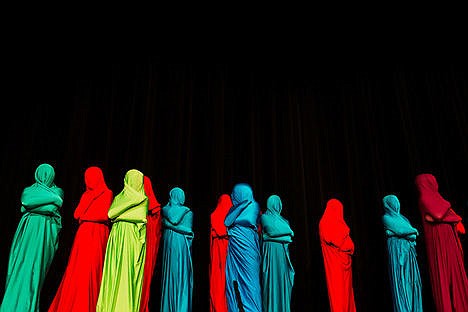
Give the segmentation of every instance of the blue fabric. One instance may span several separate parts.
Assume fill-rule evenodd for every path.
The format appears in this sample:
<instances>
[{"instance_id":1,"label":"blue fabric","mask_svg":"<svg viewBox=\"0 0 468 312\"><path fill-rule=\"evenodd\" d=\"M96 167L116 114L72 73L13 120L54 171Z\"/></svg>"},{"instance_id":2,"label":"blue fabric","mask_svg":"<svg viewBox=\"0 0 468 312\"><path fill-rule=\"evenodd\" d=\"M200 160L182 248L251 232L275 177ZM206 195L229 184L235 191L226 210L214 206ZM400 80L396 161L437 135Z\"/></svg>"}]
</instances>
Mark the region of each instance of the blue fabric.
<instances>
[{"instance_id":1,"label":"blue fabric","mask_svg":"<svg viewBox=\"0 0 468 312\"><path fill-rule=\"evenodd\" d=\"M280 197L276 195L271 195L267 201L267 209L264 214L260 217L262 229L262 293L263 311L274 312L290 312L290 305L295 273L290 259L288 246L292 241L294 234L287 220L280 215L282 208L282 203Z\"/></svg>"},{"instance_id":2,"label":"blue fabric","mask_svg":"<svg viewBox=\"0 0 468 312\"><path fill-rule=\"evenodd\" d=\"M422 305L421 288L421 280L416 251L416 239L419 233L410 223L407 218L400 214L400 204L398 198L394 195L388 195L383 198L384 211L383 220L384 229L387 237L387 244L389 264L389 272L394 306L394 310L399 312L408 311L416 312L423 311Z\"/></svg>"},{"instance_id":3,"label":"blue fabric","mask_svg":"<svg viewBox=\"0 0 468 312\"><path fill-rule=\"evenodd\" d=\"M163 239L162 242L162 283L160 311L169 312L188 312L192 311L193 271L191 252L192 241L194 236L192 231L193 215L192 211L188 207L183 206L185 199L185 195L182 189L178 188L171 189L169 203L162 210Z\"/></svg>"},{"instance_id":4,"label":"blue fabric","mask_svg":"<svg viewBox=\"0 0 468 312\"><path fill-rule=\"evenodd\" d=\"M261 259L259 241L259 236L257 231L258 221L260 210L258 203L254 200L252 189L248 184L241 183L234 186L231 196L233 205L225 219L225 226L227 227L229 240L226 262L226 292L228 307L228 311L233 312L240 311L238 306L243 305L244 312L262 312L262 306L260 280L260 264Z\"/></svg>"}]
</instances>

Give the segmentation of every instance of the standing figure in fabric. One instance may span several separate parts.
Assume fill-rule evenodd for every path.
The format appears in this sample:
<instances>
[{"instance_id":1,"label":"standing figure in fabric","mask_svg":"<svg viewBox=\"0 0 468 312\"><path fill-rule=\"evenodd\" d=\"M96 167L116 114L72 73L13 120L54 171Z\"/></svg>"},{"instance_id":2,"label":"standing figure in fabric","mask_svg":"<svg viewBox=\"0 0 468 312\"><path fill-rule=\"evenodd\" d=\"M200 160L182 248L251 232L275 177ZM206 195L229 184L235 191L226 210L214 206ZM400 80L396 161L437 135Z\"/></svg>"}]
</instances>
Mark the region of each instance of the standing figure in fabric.
<instances>
[{"instance_id":1,"label":"standing figure in fabric","mask_svg":"<svg viewBox=\"0 0 468 312\"><path fill-rule=\"evenodd\" d=\"M146 248L146 218L148 210L148 199L144 190L144 175L136 169L132 169L126 172L124 180L124 188L114 199L108 211L108 216L112 223L106 250L101 286L96 308L97 312L139 311L144 271Z\"/></svg>"},{"instance_id":2,"label":"standing figure in fabric","mask_svg":"<svg viewBox=\"0 0 468 312\"><path fill-rule=\"evenodd\" d=\"M422 288L419 268L417 260L416 245L416 239L419 233L410 223L407 218L400 214L400 203L398 199L395 195L388 195L383 198L384 214L382 218L384 228L387 238L387 246L389 265L390 280L392 288L393 304L395 312L422 312Z\"/></svg>"},{"instance_id":3,"label":"standing figure in fabric","mask_svg":"<svg viewBox=\"0 0 468 312\"><path fill-rule=\"evenodd\" d=\"M295 273L290 259L288 246L292 241L294 234L287 220L280 215L282 208L282 203L280 197L276 195L271 195L267 201L267 209L260 219L263 233L262 238L262 291L263 311L268 312L290 312L290 305Z\"/></svg>"},{"instance_id":4,"label":"standing figure in fabric","mask_svg":"<svg viewBox=\"0 0 468 312\"><path fill-rule=\"evenodd\" d=\"M84 179L86 187L86 191L82 194L80 201L74 213L74 217L79 223L65 272L57 292L48 311L51 312L72 311L75 312L95 312L100 288L104 260L109 232L108 218L107 214L113 199L113 192L107 187L102 170L97 167L89 167L84 174Z\"/></svg>"},{"instance_id":5,"label":"standing figure in fabric","mask_svg":"<svg viewBox=\"0 0 468 312\"><path fill-rule=\"evenodd\" d=\"M175 187L170 191L168 204L162 208L163 238L162 261L162 275L161 306L160 311L169 312L192 312L193 271L191 250L194 234L192 230L193 216L192 212L188 207L184 206L185 198L185 193L181 188Z\"/></svg>"},{"instance_id":6,"label":"standing figure in fabric","mask_svg":"<svg viewBox=\"0 0 468 312\"><path fill-rule=\"evenodd\" d=\"M331 312L352 312L356 311L352 281L352 256L354 252L354 244L350 236L350 230L345 221L343 215L343 205L338 199L330 199L327 203L324 213L319 223L319 232L324 262L328 292Z\"/></svg>"},{"instance_id":7,"label":"standing figure in fabric","mask_svg":"<svg viewBox=\"0 0 468 312\"><path fill-rule=\"evenodd\" d=\"M461 217L457 215L451 206L451 203L445 200L440 194L438 190L438 184L435 177L431 174L418 174L415 179L415 183L419 193L418 204L422 219L424 233L426 245L427 259L433 296L436 308L438 312L464 311L468 311L468 281L464 265L463 252L459 237L459 233L465 234L465 230L461 221Z\"/></svg>"},{"instance_id":8,"label":"standing figure in fabric","mask_svg":"<svg viewBox=\"0 0 468 312\"><path fill-rule=\"evenodd\" d=\"M58 247L58 241L61 228L61 220L60 209L63 204L63 190L54 184L55 172L53 167L48 164L40 164L35 171L35 183L23 190L21 197L21 208L22 216L14 236L10 252L4 297L0 308L0 312L38 312L40 305L40 295L45 278Z\"/></svg>"},{"instance_id":9,"label":"standing figure in fabric","mask_svg":"<svg viewBox=\"0 0 468 312\"><path fill-rule=\"evenodd\" d=\"M262 312L262 304L260 280L260 270L261 260L258 230L258 220L260 211L260 207L254 198L252 189L247 183L240 183L235 185L231 194L231 198L233 205L229 211L224 222L227 228L229 240L226 264L226 290L228 309L231 312L243 311L250 312Z\"/></svg>"},{"instance_id":10,"label":"standing figure in fabric","mask_svg":"<svg viewBox=\"0 0 468 312\"><path fill-rule=\"evenodd\" d=\"M226 291L226 279L225 272L228 243L227 229L224 223L225 218L229 210L232 206L231 197L227 194L223 194L219 197L216 209L211 214L210 260L209 274L210 282L210 312L227 312Z\"/></svg>"},{"instance_id":11,"label":"standing figure in fabric","mask_svg":"<svg viewBox=\"0 0 468 312\"><path fill-rule=\"evenodd\" d=\"M161 229L162 225L161 218L161 206L155 196L150 178L146 176L144 178L144 189L149 202L147 219L146 230L146 258L145 262L143 283L142 290L140 310L142 312L149 312L149 303L151 283L157 258L161 234Z\"/></svg>"}]
</instances>

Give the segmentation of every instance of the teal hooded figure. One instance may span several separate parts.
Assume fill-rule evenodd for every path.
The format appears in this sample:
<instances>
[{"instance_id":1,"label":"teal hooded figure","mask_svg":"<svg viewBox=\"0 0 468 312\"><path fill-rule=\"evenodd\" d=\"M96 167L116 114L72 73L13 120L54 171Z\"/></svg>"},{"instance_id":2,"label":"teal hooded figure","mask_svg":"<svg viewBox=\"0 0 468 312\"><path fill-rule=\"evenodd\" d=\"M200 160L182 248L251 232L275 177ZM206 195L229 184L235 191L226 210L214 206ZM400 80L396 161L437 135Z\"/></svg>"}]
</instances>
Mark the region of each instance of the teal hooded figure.
<instances>
[{"instance_id":1,"label":"teal hooded figure","mask_svg":"<svg viewBox=\"0 0 468 312\"><path fill-rule=\"evenodd\" d=\"M168 204L162 208L163 241L162 242L162 269L161 300L160 311L169 312L192 312L193 272L191 250L194 234L192 230L193 216L192 212L188 207L184 206L185 198L185 192L181 189L177 187L171 190Z\"/></svg>"},{"instance_id":2,"label":"teal hooded figure","mask_svg":"<svg viewBox=\"0 0 468 312\"><path fill-rule=\"evenodd\" d=\"M55 174L54 168L48 164L40 164L35 171L35 183L23 190L21 197L21 211L22 215L15 234L10 251L6 281L5 293L0 308L1 312L19 311L24 312L39 312L41 290L47 273L58 247L58 237L62 226L61 221L60 209L63 203L63 190L54 184Z\"/></svg>"},{"instance_id":3,"label":"teal hooded figure","mask_svg":"<svg viewBox=\"0 0 468 312\"><path fill-rule=\"evenodd\" d=\"M400 214L400 203L398 199L395 195L388 195L383 198L384 213L383 218L383 224L387 239L387 243L390 279L392 291L394 311L399 312L407 312L405 311L419 312L423 311L422 304L421 287L421 280L416 251L416 239L419 234L418 230L411 226L407 218Z\"/></svg>"},{"instance_id":4,"label":"teal hooded figure","mask_svg":"<svg viewBox=\"0 0 468 312\"><path fill-rule=\"evenodd\" d=\"M294 283L294 269L290 259L288 246L292 241L294 234L287 220L280 215L282 208L282 203L280 197L276 195L271 195L267 201L267 208L260 218L262 230L262 293L263 311L268 312L291 312L290 308L291 296Z\"/></svg>"},{"instance_id":5,"label":"teal hooded figure","mask_svg":"<svg viewBox=\"0 0 468 312\"><path fill-rule=\"evenodd\" d=\"M261 258L258 227L260 208L254 198L252 189L248 184L240 183L235 185L231 194L232 206L223 222L227 228L228 236L229 240L226 261L226 294L228 309L229 312L236 312L240 311L251 312L262 312L262 304L260 280L260 274Z\"/></svg>"}]
</instances>

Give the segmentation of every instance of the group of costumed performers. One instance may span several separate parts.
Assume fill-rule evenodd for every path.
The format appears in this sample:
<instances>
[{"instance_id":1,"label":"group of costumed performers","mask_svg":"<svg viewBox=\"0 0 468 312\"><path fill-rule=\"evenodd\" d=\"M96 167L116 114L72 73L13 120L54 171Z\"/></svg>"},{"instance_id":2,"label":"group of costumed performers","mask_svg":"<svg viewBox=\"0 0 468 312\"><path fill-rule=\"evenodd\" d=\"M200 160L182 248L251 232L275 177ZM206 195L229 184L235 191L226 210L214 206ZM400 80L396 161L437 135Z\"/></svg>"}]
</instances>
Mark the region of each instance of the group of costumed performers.
<instances>
[{"instance_id":1,"label":"group of costumed performers","mask_svg":"<svg viewBox=\"0 0 468 312\"><path fill-rule=\"evenodd\" d=\"M123 189L116 196L107 186L103 171L99 167L91 166L84 171L85 189L73 213L78 226L64 273L48 311L103 312L132 311L148 312L154 309L167 312L192 311L192 296L194 284L192 259L193 211L185 205L185 192L178 186L170 190L168 203L162 207L156 198L151 179L135 168L125 172ZM294 238L294 233L287 219L281 215L283 204L280 196L274 194L268 197L264 210L255 199L252 188L248 183L237 183L230 194L221 194L210 216L211 233L210 237L209 294L211 312L290 312L295 273L289 250ZM59 245L59 236L62 226L60 211L64 201L64 191L54 183L56 170L45 162L36 168L34 183L24 189L21 195L21 217L10 248L4 296L0 308L0 312L24 311L39 312L41 290L46 276ZM432 293L437 312L468 311L468 282L459 234L466 234L462 219L451 205L439 192L437 180L432 174L424 173L416 176L415 183L418 194L418 206L421 217ZM417 260L416 243L420 233L401 212L399 198L392 193L382 198L383 210L382 222L387 244L388 268L394 311L423 312L421 276ZM353 258L355 246L345 219L343 203L337 197L327 200L318 228L331 312L355 312L356 308L353 286ZM161 260L160 302L158 307L151 307L151 286L157 259Z\"/></svg>"}]
</instances>

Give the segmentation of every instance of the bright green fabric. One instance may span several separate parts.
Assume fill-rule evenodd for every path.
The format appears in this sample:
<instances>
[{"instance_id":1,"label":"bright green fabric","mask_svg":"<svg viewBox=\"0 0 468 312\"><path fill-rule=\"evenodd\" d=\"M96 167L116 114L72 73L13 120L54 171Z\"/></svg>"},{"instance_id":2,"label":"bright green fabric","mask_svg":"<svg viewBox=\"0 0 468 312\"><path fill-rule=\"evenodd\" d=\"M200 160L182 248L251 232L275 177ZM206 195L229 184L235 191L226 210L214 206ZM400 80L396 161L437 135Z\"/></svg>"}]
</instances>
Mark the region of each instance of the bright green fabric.
<instances>
[{"instance_id":1,"label":"bright green fabric","mask_svg":"<svg viewBox=\"0 0 468 312\"><path fill-rule=\"evenodd\" d=\"M96 310L98 312L128 312L139 311L146 250L145 244L146 238L146 218L148 207L148 200L143 189L143 174L137 170L133 169L126 173L123 190L115 197L109 209L108 215L113 223L109 236L104 263L103 274Z\"/></svg>"},{"instance_id":2,"label":"bright green fabric","mask_svg":"<svg viewBox=\"0 0 468 312\"><path fill-rule=\"evenodd\" d=\"M36 170L35 177L36 183L24 189L21 198L21 210L23 214L16 231L10 252L4 297L0 308L0 312L35 312L39 311L39 300L42 286L47 272L58 247L58 236L61 229L61 218L59 210L63 203L63 191L54 184L55 173L53 167L47 164L41 164Z\"/></svg>"}]
</instances>

